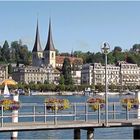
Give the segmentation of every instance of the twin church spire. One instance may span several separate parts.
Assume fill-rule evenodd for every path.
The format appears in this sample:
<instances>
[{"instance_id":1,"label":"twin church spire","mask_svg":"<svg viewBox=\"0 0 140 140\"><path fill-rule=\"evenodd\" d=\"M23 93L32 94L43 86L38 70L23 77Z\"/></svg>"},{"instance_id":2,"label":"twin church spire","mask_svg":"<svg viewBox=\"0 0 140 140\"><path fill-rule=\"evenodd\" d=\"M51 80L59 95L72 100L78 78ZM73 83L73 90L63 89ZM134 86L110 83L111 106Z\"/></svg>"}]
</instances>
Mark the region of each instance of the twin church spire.
<instances>
[{"instance_id":1,"label":"twin church spire","mask_svg":"<svg viewBox=\"0 0 140 140\"><path fill-rule=\"evenodd\" d=\"M56 62L55 57L56 53L52 37L51 21L50 19L49 22L49 27L48 34L48 38L44 51L42 49L40 41L39 29L38 24L38 19L37 21L36 34L35 41L32 52L32 65L35 66L40 66L45 65L43 66L53 65L51 66L55 67L55 60Z\"/></svg>"},{"instance_id":2,"label":"twin church spire","mask_svg":"<svg viewBox=\"0 0 140 140\"><path fill-rule=\"evenodd\" d=\"M55 49L52 37L51 21L51 20L50 18L49 23L48 38L47 43L45 47L44 51L49 51L47 50L54 51L55 51ZM38 19L37 22L36 34L34 46L32 52L39 52L43 51L41 46L40 39L39 30L38 23Z\"/></svg>"},{"instance_id":3,"label":"twin church spire","mask_svg":"<svg viewBox=\"0 0 140 140\"><path fill-rule=\"evenodd\" d=\"M39 30L38 25L38 19L37 22L36 34L34 46L32 52L42 52L42 50L40 40Z\"/></svg>"},{"instance_id":4,"label":"twin church spire","mask_svg":"<svg viewBox=\"0 0 140 140\"><path fill-rule=\"evenodd\" d=\"M51 24L51 20L49 20L49 25L48 38L46 46L44 50L45 51L50 50L51 51L55 51L55 47L54 46L52 37Z\"/></svg>"}]
</instances>

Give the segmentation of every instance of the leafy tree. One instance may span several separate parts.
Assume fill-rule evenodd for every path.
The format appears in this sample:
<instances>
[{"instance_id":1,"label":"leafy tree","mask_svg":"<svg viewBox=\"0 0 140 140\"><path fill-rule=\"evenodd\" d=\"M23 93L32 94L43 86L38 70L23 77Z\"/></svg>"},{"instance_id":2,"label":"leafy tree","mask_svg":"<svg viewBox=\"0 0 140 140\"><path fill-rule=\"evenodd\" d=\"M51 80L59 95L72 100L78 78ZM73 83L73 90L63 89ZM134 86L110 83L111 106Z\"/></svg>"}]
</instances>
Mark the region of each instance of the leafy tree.
<instances>
[{"instance_id":1,"label":"leafy tree","mask_svg":"<svg viewBox=\"0 0 140 140\"><path fill-rule=\"evenodd\" d=\"M61 74L59 81L60 86L61 85L64 85L65 80L64 79L64 75Z\"/></svg>"},{"instance_id":2,"label":"leafy tree","mask_svg":"<svg viewBox=\"0 0 140 140\"><path fill-rule=\"evenodd\" d=\"M18 41L15 41L11 43L12 57L13 60L18 64L20 59L19 54L19 46Z\"/></svg>"},{"instance_id":3,"label":"leafy tree","mask_svg":"<svg viewBox=\"0 0 140 140\"><path fill-rule=\"evenodd\" d=\"M127 57L127 62L130 63L136 64L137 62L137 61L134 55L133 54L129 54Z\"/></svg>"},{"instance_id":4,"label":"leafy tree","mask_svg":"<svg viewBox=\"0 0 140 140\"><path fill-rule=\"evenodd\" d=\"M50 81L46 80L45 79L44 84L49 84L49 82Z\"/></svg>"},{"instance_id":5,"label":"leafy tree","mask_svg":"<svg viewBox=\"0 0 140 140\"><path fill-rule=\"evenodd\" d=\"M0 45L0 61L2 61L2 47Z\"/></svg>"},{"instance_id":6,"label":"leafy tree","mask_svg":"<svg viewBox=\"0 0 140 140\"><path fill-rule=\"evenodd\" d=\"M118 46L114 47L113 53L114 52L121 52L122 50L122 48Z\"/></svg>"},{"instance_id":7,"label":"leafy tree","mask_svg":"<svg viewBox=\"0 0 140 140\"><path fill-rule=\"evenodd\" d=\"M29 55L30 51L29 53L27 45L23 45L21 39L19 42L17 41L12 42L11 45L11 49L13 61L14 59L18 66L19 62L20 63L27 65L31 64L30 63L29 60L30 62L30 57L28 57L32 55Z\"/></svg>"},{"instance_id":8,"label":"leafy tree","mask_svg":"<svg viewBox=\"0 0 140 140\"><path fill-rule=\"evenodd\" d=\"M54 50L56 51L56 56L59 55L59 50L58 49Z\"/></svg>"},{"instance_id":9,"label":"leafy tree","mask_svg":"<svg viewBox=\"0 0 140 140\"><path fill-rule=\"evenodd\" d=\"M9 45L6 39L3 45L3 47L1 51L2 53L2 57L3 61L8 62L10 59L10 52Z\"/></svg>"},{"instance_id":10,"label":"leafy tree","mask_svg":"<svg viewBox=\"0 0 140 140\"><path fill-rule=\"evenodd\" d=\"M132 50L136 52L140 52L140 44L135 44L132 46Z\"/></svg>"},{"instance_id":11,"label":"leafy tree","mask_svg":"<svg viewBox=\"0 0 140 140\"><path fill-rule=\"evenodd\" d=\"M95 62L98 63L104 63L105 58L104 60L103 55L101 52L97 52L94 56L95 59L94 64Z\"/></svg>"},{"instance_id":12,"label":"leafy tree","mask_svg":"<svg viewBox=\"0 0 140 140\"><path fill-rule=\"evenodd\" d=\"M67 57L66 59L65 57L62 69L62 74L64 77L64 84L67 85L73 84L71 72L71 66L70 61Z\"/></svg>"},{"instance_id":13,"label":"leafy tree","mask_svg":"<svg viewBox=\"0 0 140 140\"><path fill-rule=\"evenodd\" d=\"M11 74L12 74L13 70L12 65L10 63L8 66L8 73Z\"/></svg>"},{"instance_id":14,"label":"leafy tree","mask_svg":"<svg viewBox=\"0 0 140 140\"><path fill-rule=\"evenodd\" d=\"M65 85L64 84L62 85L57 85L56 87L56 91L65 91Z\"/></svg>"}]
</instances>

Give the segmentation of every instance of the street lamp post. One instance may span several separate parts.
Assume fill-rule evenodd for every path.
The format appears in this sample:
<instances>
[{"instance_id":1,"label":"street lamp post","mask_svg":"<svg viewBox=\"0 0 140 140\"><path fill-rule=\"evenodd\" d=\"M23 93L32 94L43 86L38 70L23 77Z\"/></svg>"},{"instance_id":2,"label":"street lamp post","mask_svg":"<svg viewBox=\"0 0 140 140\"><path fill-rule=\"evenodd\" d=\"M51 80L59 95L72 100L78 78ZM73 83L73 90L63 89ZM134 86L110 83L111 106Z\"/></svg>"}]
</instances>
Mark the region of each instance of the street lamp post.
<instances>
[{"instance_id":1,"label":"street lamp post","mask_svg":"<svg viewBox=\"0 0 140 140\"><path fill-rule=\"evenodd\" d=\"M107 54L109 53L110 47L108 43L106 42L104 42L101 46L101 50L102 52L105 56L105 123L107 127L108 123L108 93L107 95L108 87L107 74Z\"/></svg>"}]
</instances>

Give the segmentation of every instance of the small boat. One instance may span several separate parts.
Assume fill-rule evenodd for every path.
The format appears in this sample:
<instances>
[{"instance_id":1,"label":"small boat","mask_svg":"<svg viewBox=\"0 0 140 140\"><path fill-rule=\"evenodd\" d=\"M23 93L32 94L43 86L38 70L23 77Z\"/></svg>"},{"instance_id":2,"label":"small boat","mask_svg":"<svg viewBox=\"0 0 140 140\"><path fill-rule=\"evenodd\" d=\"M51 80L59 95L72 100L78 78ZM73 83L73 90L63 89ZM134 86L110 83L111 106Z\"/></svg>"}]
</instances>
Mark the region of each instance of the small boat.
<instances>
[{"instance_id":1,"label":"small boat","mask_svg":"<svg viewBox=\"0 0 140 140\"><path fill-rule=\"evenodd\" d=\"M3 96L6 98L10 97L10 94L7 84L5 84Z\"/></svg>"}]
</instances>

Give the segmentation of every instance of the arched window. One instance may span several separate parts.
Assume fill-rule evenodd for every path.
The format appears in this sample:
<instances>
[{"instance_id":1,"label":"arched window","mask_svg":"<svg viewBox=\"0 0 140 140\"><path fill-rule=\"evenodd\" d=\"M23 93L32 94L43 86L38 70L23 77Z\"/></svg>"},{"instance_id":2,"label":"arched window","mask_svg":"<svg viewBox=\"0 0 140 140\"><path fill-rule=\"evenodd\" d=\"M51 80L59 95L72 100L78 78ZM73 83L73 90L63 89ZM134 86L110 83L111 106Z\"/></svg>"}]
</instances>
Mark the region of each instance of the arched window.
<instances>
[{"instance_id":1,"label":"arched window","mask_svg":"<svg viewBox=\"0 0 140 140\"><path fill-rule=\"evenodd\" d=\"M52 57L53 59L54 55L52 52Z\"/></svg>"}]
</instances>

